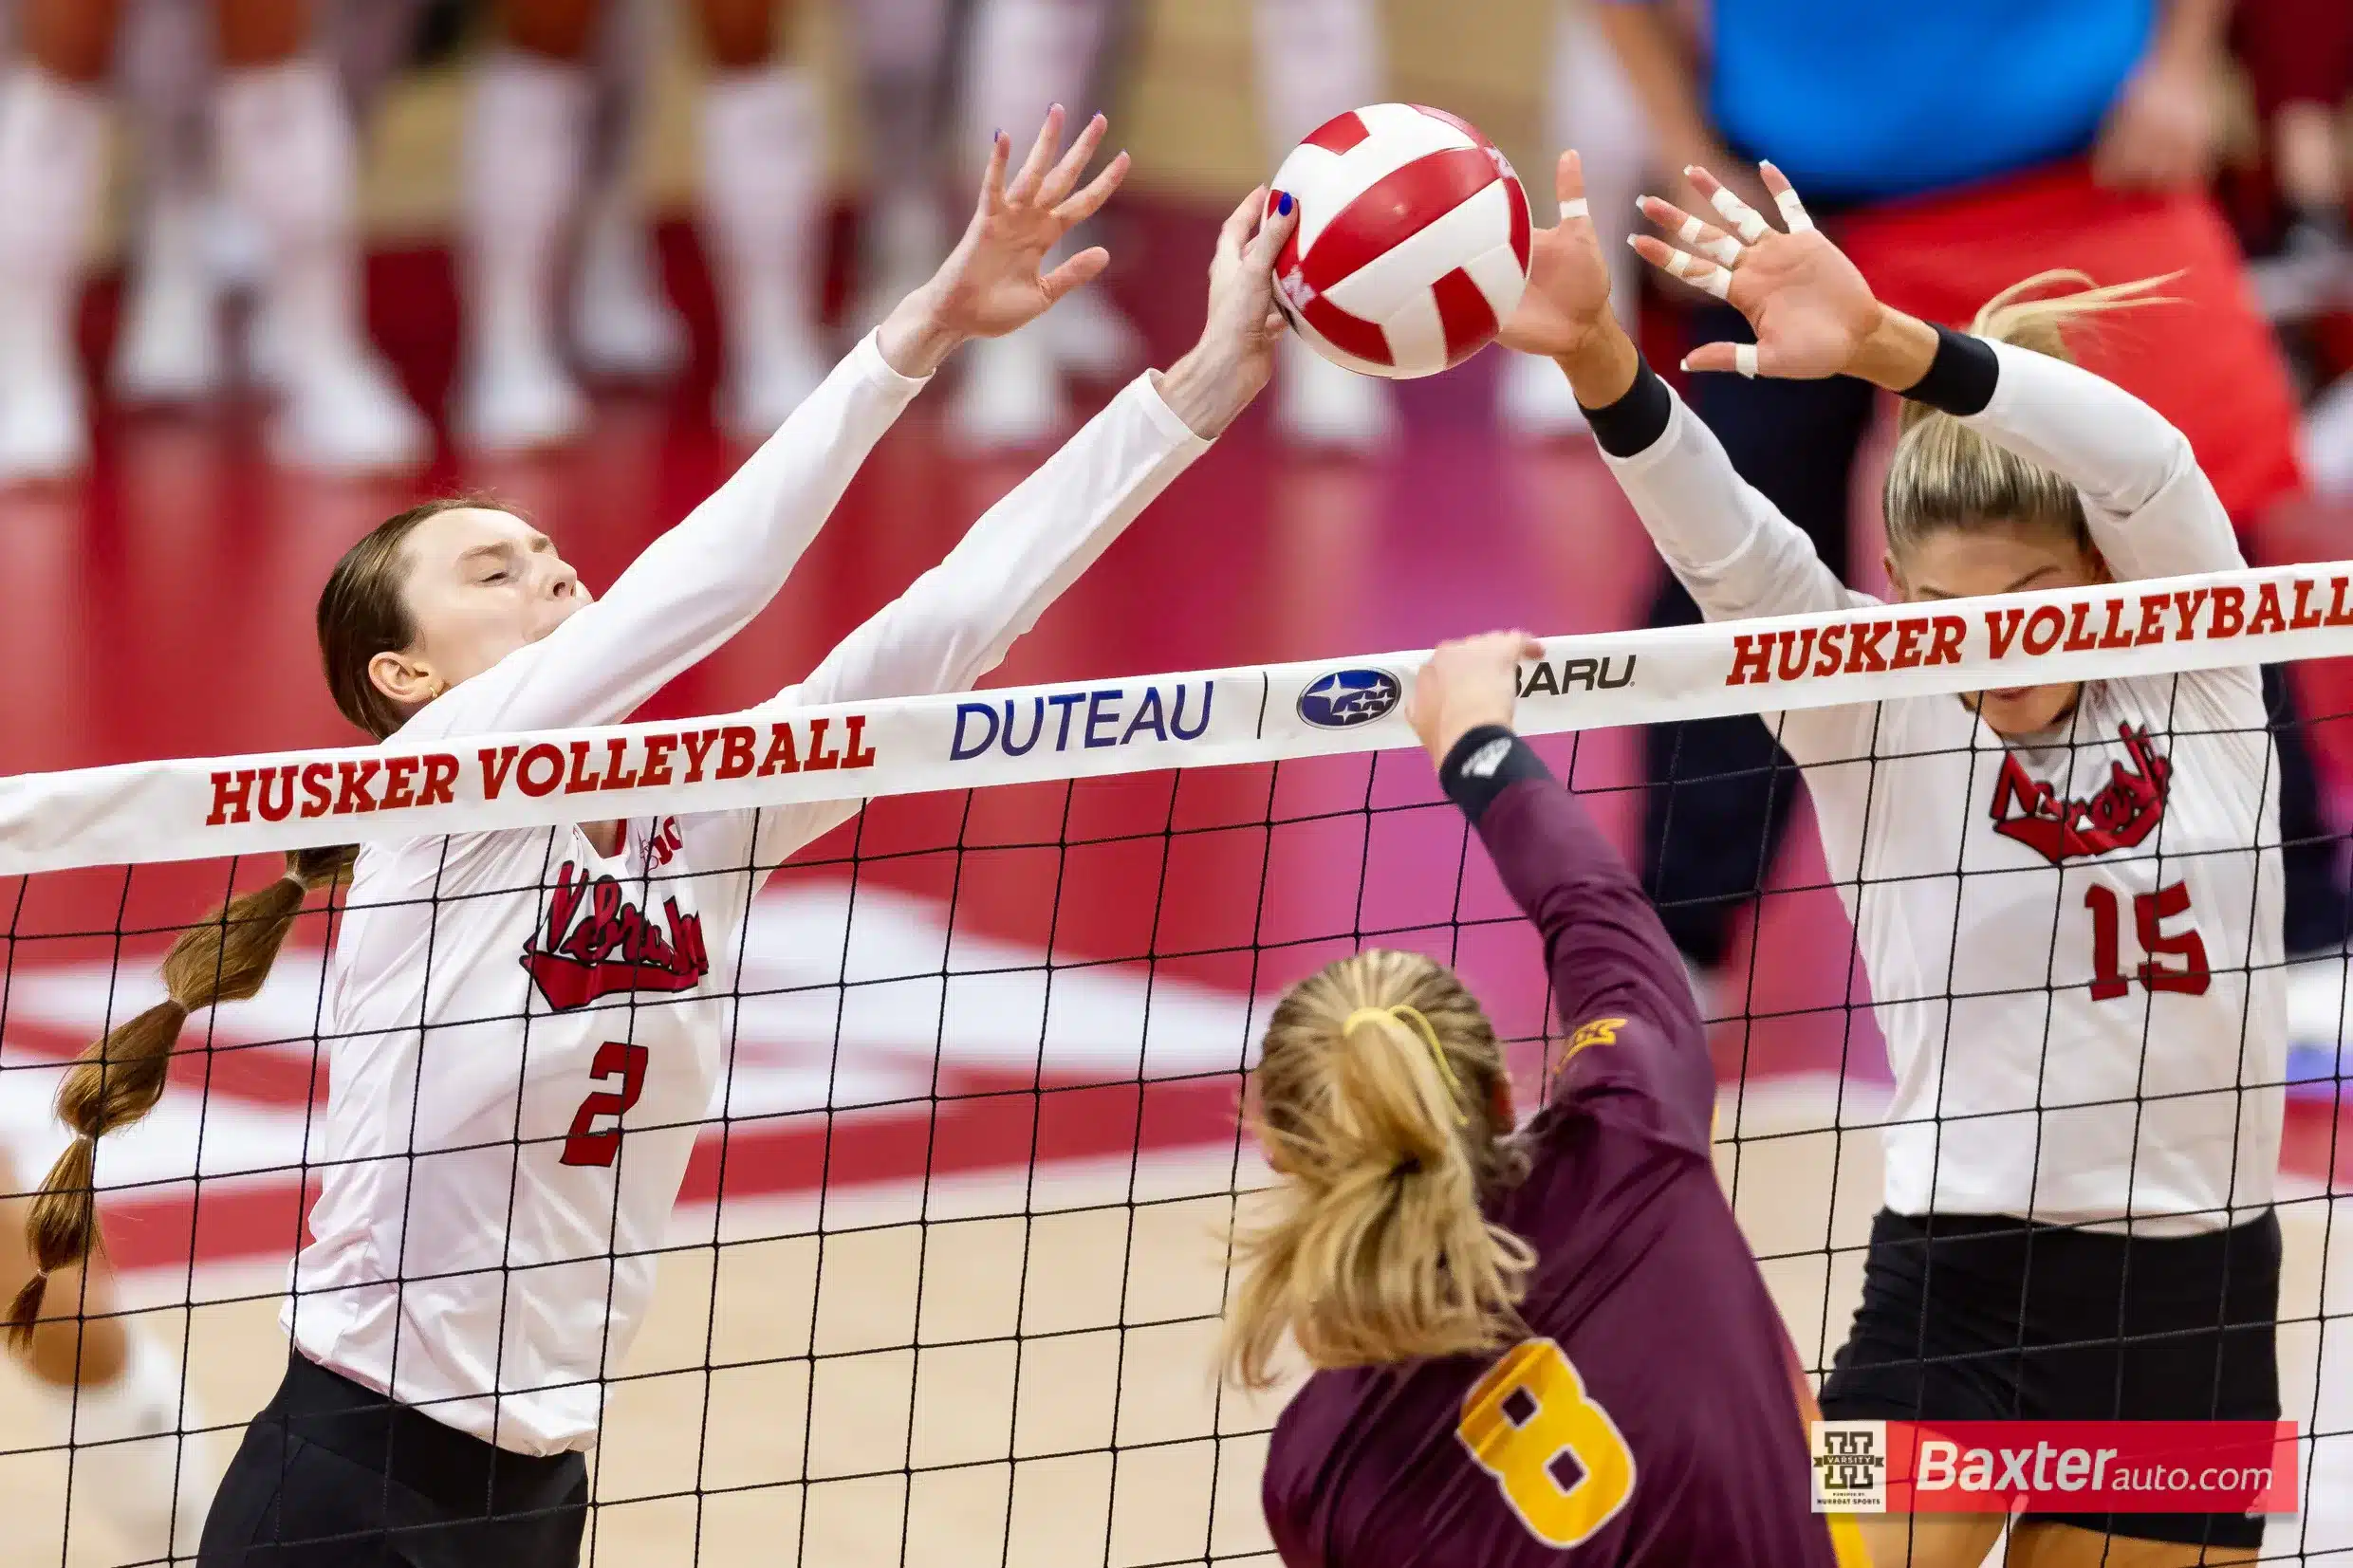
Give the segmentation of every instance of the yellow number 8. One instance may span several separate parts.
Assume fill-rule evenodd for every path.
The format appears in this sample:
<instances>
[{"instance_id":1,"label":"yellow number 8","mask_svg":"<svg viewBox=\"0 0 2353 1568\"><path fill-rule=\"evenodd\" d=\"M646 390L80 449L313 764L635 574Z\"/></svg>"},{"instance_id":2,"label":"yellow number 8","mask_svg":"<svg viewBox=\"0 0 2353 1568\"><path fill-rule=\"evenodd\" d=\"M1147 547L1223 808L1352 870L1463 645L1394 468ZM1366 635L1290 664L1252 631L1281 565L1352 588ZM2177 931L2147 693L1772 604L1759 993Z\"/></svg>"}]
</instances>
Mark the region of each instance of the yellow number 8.
<instances>
[{"instance_id":1,"label":"yellow number 8","mask_svg":"<svg viewBox=\"0 0 2353 1568\"><path fill-rule=\"evenodd\" d=\"M1567 1549L1587 1540L1621 1508L1632 1494L1636 1468L1631 1451L1608 1412L1588 1396L1580 1374L1553 1339L1524 1340L1508 1351L1466 1394L1456 1434L1474 1461L1496 1479L1507 1501L1530 1533L1552 1547ZM1566 1485L1554 1468L1565 1454L1577 1466L1577 1479Z\"/></svg>"}]
</instances>

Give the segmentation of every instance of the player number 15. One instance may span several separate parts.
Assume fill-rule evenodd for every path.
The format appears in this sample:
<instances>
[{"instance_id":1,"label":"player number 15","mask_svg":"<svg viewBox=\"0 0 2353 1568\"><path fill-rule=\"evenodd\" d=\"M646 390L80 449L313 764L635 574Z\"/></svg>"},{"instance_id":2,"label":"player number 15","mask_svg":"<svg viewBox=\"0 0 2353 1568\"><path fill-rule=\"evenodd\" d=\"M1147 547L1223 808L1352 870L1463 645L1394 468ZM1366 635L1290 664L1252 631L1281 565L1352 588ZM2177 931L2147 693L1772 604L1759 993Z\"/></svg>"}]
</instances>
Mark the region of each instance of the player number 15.
<instances>
[{"instance_id":1,"label":"player number 15","mask_svg":"<svg viewBox=\"0 0 2353 1568\"><path fill-rule=\"evenodd\" d=\"M2211 978L2204 943L2195 925L2168 932L2166 923L2191 913L2191 898L2186 883L2176 882L2132 897L2135 932L2145 958L2135 972L2148 991L2201 995L2208 989ZM2121 900L2115 889L2095 882L2085 889L2085 902L2093 922L2094 977L2089 989L2094 1000L2111 1000L2126 996L2132 988L2121 962Z\"/></svg>"}]
</instances>

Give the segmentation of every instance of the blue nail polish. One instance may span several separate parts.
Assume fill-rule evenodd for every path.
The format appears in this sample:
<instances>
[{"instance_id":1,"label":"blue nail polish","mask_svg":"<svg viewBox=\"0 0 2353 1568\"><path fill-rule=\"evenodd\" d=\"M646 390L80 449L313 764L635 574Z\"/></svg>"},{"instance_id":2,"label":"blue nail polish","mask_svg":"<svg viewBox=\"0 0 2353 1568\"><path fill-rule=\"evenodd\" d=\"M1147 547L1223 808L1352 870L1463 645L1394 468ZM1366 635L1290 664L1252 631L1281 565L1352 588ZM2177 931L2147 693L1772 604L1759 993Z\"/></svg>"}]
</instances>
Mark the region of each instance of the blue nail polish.
<instances>
[{"instance_id":1,"label":"blue nail polish","mask_svg":"<svg viewBox=\"0 0 2353 1568\"><path fill-rule=\"evenodd\" d=\"M1292 212L1294 204L1291 195L1288 193L1283 193L1280 197L1279 206L1279 214L1288 215Z\"/></svg>"}]
</instances>

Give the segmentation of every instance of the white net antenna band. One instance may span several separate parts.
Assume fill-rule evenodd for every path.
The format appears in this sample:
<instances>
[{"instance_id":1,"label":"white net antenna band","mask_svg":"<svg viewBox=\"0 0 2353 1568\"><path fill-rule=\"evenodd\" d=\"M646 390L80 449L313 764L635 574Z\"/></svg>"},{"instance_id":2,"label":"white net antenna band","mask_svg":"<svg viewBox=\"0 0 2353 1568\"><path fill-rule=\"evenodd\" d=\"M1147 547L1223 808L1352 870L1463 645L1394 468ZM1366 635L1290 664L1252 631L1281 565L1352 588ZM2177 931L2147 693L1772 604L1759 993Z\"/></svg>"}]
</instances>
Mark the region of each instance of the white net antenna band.
<instances>
[{"instance_id":1,"label":"white net antenna band","mask_svg":"<svg viewBox=\"0 0 2353 1568\"><path fill-rule=\"evenodd\" d=\"M146 763L0 779L0 876L135 861L197 859L343 842L886 796L1385 749L1413 745L1403 699L1425 651L1204 672L1128 677L792 710L768 708L714 718L473 738L461 745L365 747ZM1543 661L1523 667L1518 729L1531 734L1850 704L2029 684L2149 675L2353 654L2353 562L2208 574L2085 588L1546 640Z\"/></svg>"}]
</instances>

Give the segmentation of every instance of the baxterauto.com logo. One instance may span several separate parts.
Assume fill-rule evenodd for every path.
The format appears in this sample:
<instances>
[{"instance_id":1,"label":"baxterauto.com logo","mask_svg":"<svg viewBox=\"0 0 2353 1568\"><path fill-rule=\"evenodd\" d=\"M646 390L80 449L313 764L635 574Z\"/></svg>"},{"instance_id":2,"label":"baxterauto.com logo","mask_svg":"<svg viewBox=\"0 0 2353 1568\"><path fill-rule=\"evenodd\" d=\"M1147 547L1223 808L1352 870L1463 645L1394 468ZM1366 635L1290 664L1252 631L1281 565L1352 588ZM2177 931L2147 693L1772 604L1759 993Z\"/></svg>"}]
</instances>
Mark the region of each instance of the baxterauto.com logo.
<instances>
[{"instance_id":1,"label":"baxterauto.com logo","mask_svg":"<svg viewBox=\"0 0 2353 1568\"><path fill-rule=\"evenodd\" d=\"M1402 696L1402 683L1388 672L1368 667L1333 671L1318 677L1302 692L1297 704L1298 714L1305 723L1320 729L1343 729L1377 721L1396 710Z\"/></svg>"}]
</instances>

